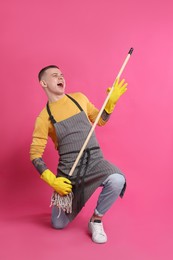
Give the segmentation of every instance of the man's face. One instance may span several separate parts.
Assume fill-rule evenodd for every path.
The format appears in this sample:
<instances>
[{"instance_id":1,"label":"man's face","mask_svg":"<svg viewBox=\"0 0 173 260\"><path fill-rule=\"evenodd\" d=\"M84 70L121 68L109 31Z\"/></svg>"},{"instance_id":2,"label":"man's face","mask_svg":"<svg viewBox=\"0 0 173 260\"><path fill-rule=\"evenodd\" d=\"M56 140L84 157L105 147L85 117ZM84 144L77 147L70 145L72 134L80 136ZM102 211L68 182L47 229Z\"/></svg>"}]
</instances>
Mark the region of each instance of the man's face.
<instances>
[{"instance_id":1,"label":"man's face","mask_svg":"<svg viewBox=\"0 0 173 260\"><path fill-rule=\"evenodd\" d=\"M54 94L59 95L64 94L65 88L65 80L61 71L57 68L50 68L46 70L42 78L43 85L42 86L48 89L46 90L48 91L52 94Z\"/></svg>"}]
</instances>

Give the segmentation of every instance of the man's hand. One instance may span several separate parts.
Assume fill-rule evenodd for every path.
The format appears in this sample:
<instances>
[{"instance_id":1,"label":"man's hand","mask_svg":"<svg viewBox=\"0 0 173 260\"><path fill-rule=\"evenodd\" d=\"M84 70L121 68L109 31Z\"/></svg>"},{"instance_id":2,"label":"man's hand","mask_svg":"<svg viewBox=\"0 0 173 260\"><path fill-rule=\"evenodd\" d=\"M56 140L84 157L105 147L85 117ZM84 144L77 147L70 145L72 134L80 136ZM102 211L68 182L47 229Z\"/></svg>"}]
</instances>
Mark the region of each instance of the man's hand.
<instances>
[{"instance_id":1,"label":"man's hand","mask_svg":"<svg viewBox=\"0 0 173 260\"><path fill-rule=\"evenodd\" d=\"M120 81L120 82L119 84L119 79L117 79L114 84L113 86L113 90L109 99L105 107L105 111L109 114L111 114L113 111L116 104L119 99L127 90L127 85L129 84L125 83L125 80L124 79ZM111 89L112 88L108 88L107 91L109 93Z\"/></svg>"},{"instance_id":2,"label":"man's hand","mask_svg":"<svg viewBox=\"0 0 173 260\"><path fill-rule=\"evenodd\" d=\"M62 196L67 195L72 191L72 187L71 182L70 180L64 177L56 177L51 171L47 169L47 170L44 171L41 175L41 179L42 179L47 183L58 193Z\"/></svg>"},{"instance_id":3,"label":"man's hand","mask_svg":"<svg viewBox=\"0 0 173 260\"><path fill-rule=\"evenodd\" d=\"M57 177L54 182L53 186L54 190L60 194L61 196L66 195L70 193L72 189L71 181L69 179L62 177Z\"/></svg>"}]
</instances>

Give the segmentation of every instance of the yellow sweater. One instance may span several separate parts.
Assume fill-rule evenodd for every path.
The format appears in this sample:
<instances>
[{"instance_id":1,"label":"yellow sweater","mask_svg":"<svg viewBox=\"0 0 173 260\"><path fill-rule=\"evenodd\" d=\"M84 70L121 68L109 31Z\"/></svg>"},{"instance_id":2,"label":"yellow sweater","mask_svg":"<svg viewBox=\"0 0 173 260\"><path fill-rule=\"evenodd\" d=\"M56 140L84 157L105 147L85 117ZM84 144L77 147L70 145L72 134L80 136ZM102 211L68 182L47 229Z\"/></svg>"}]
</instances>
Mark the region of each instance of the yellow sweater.
<instances>
[{"instance_id":1,"label":"yellow sweater","mask_svg":"<svg viewBox=\"0 0 173 260\"><path fill-rule=\"evenodd\" d=\"M32 143L30 149L30 157L31 161L32 161L37 158L42 158L47 142L49 136L55 144L55 148L58 149L58 140L56 136L54 127L51 122L50 122L48 113L46 107L41 111L41 112L37 118L35 123L35 127L34 129ZM57 122L59 122L68 118L80 112L79 108L78 108L75 103L66 96L55 102L49 103L49 106L52 114L54 118ZM99 112L99 110L88 100L86 96L81 93L72 93L74 94L70 94L80 105L86 114L91 124L94 123L95 120ZM106 122L101 117L97 125L103 126Z\"/></svg>"}]
</instances>

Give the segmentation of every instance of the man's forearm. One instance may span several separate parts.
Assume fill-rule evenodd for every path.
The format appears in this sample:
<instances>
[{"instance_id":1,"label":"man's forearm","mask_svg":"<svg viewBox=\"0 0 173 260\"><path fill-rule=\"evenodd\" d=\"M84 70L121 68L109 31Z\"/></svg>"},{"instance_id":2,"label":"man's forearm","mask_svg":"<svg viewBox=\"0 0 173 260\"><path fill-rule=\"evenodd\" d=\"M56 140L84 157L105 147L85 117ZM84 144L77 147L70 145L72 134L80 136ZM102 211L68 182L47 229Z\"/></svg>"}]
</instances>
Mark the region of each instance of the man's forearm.
<instances>
[{"instance_id":1,"label":"man's forearm","mask_svg":"<svg viewBox=\"0 0 173 260\"><path fill-rule=\"evenodd\" d=\"M34 166L41 175L47 168L47 167L43 160L41 159L43 158L37 158L32 161L32 162Z\"/></svg>"}]
</instances>

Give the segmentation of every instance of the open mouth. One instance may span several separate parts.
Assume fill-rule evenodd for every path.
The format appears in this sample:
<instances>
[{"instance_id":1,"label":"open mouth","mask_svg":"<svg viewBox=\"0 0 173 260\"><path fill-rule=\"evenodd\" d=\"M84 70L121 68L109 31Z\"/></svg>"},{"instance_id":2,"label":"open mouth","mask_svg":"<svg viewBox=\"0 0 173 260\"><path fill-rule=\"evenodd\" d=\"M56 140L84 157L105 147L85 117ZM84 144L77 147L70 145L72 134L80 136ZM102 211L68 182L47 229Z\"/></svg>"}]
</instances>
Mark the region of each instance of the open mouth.
<instances>
[{"instance_id":1,"label":"open mouth","mask_svg":"<svg viewBox=\"0 0 173 260\"><path fill-rule=\"evenodd\" d=\"M63 87L63 83L59 83L57 84L59 87Z\"/></svg>"}]
</instances>

